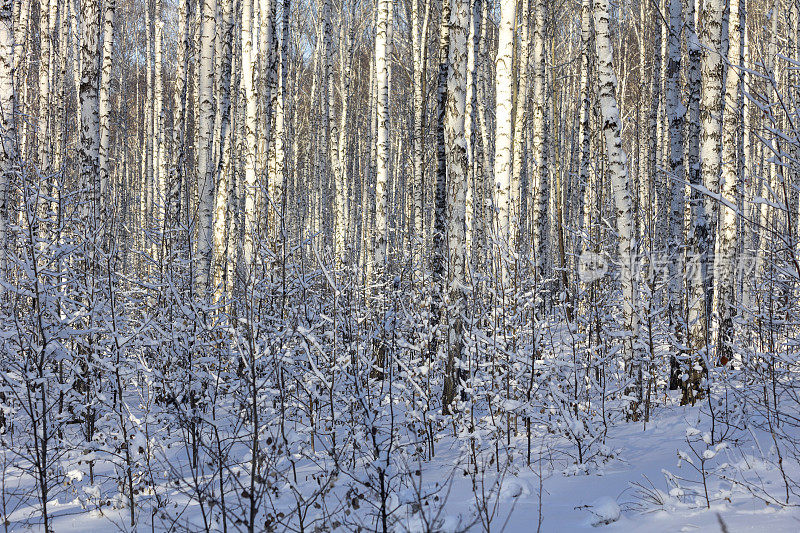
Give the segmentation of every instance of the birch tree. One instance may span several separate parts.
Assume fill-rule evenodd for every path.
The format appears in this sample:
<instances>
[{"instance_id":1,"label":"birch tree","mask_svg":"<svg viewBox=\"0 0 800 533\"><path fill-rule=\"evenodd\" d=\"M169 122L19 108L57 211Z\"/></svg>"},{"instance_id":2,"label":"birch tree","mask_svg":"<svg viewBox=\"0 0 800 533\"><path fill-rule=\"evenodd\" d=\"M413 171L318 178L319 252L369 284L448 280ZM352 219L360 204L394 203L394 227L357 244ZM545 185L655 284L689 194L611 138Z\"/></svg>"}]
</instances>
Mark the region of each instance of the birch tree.
<instances>
[{"instance_id":1,"label":"birch tree","mask_svg":"<svg viewBox=\"0 0 800 533\"><path fill-rule=\"evenodd\" d=\"M670 255L668 261L669 284L668 295L669 315L676 346L682 343L678 327L683 290L683 271L681 266L683 258L683 230L685 185L684 168L684 118L685 110L681 98L680 70L681 66L681 38L683 23L681 0L669 0L668 54L666 68L666 99L665 103L668 119L669 157L669 171L666 175L670 182L670 192L669 245ZM678 370L677 357L673 355L670 359L670 372L671 380L676 379Z\"/></svg>"},{"instance_id":2,"label":"birch tree","mask_svg":"<svg viewBox=\"0 0 800 533\"><path fill-rule=\"evenodd\" d=\"M430 13L430 0L412 0L412 61L413 72L412 76L413 90L413 138L412 142L413 160L413 225L416 239L423 243L423 193L425 185L424 148L425 143L424 132L426 111L425 94L425 76L427 64L427 49L428 28ZM424 7L424 15L420 12Z\"/></svg>"},{"instance_id":3,"label":"birch tree","mask_svg":"<svg viewBox=\"0 0 800 533\"><path fill-rule=\"evenodd\" d=\"M447 201L448 221L448 290L450 303L448 327L448 350L443 397L443 411L447 413L454 398L458 381L456 366L462 355L464 324L463 314L466 309L466 300L464 291L466 254L465 245L466 200L467 188L466 178L468 161L466 148L465 131L467 41L468 0L451 0L449 40L449 70L447 84L447 113L446 122L448 189Z\"/></svg>"},{"instance_id":4,"label":"birch tree","mask_svg":"<svg viewBox=\"0 0 800 533\"><path fill-rule=\"evenodd\" d=\"M387 202L387 194L389 171L389 117L389 53L391 45L390 38L391 33L389 27L391 18L392 0L379 0L378 5L375 45L375 66L377 96L376 100L377 128L375 145L376 149L375 214L375 240L373 260L373 274L382 275L387 259L388 229Z\"/></svg>"},{"instance_id":5,"label":"birch tree","mask_svg":"<svg viewBox=\"0 0 800 533\"><path fill-rule=\"evenodd\" d=\"M216 0L201 0L201 10L199 62L197 70L197 87L199 100L197 162L197 173L196 177L198 194L197 223L197 244L196 248L197 262L197 294L205 297L209 296L212 255L213 251L213 227L214 180L213 147L212 137L214 116L213 95L213 82L216 4Z\"/></svg>"},{"instance_id":6,"label":"birch tree","mask_svg":"<svg viewBox=\"0 0 800 533\"><path fill-rule=\"evenodd\" d=\"M279 70L276 106L275 113L275 174L269 178L274 188L274 200L279 210L277 219L281 230L275 232L285 238L284 232L285 224L287 167L286 146L288 102L289 50L290 10L291 4L290 0L284 0L283 5L280 46L278 66Z\"/></svg>"},{"instance_id":7,"label":"birch tree","mask_svg":"<svg viewBox=\"0 0 800 533\"><path fill-rule=\"evenodd\" d=\"M634 275L635 257L633 250L632 198L628 179L627 156L622 146L621 123L616 95L617 79L614 69L613 50L610 35L609 0L594 0L594 11L595 43L597 58L597 74L599 104L602 116L602 130L605 142L609 172L611 180L616 211L617 230L619 242L620 277L623 299L622 303L626 336L624 343L626 373L636 380L636 394L641 401L641 369L638 354L638 329L637 298Z\"/></svg>"},{"instance_id":8,"label":"birch tree","mask_svg":"<svg viewBox=\"0 0 800 533\"><path fill-rule=\"evenodd\" d=\"M178 9L178 35L176 55L177 68L174 87L173 98L172 162L169 195L166 201L168 208L168 215L167 224L169 228L176 228L180 220L181 203L180 196L186 172L186 121L188 93L187 89L188 61L187 51L190 33L188 11L190 0L179 0ZM171 236L167 242L172 241Z\"/></svg>"},{"instance_id":9,"label":"birch tree","mask_svg":"<svg viewBox=\"0 0 800 533\"><path fill-rule=\"evenodd\" d=\"M154 177L152 184L153 189L152 196L153 215L158 231L163 231L165 218L165 206L167 171L166 166L166 121L165 117L163 71L164 25L163 0L154 0L154 61L153 84L154 99L153 122L154 129L153 136Z\"/></svg>"},{"instance_id":10,"label":"birch tree","mask_svg":"<svg viewBox=\"0 0 800 533\"><path fill-rule=\"evenodd\" d=\"M8 279L8 224L9 214L8 203L9 185L13 180L16 159L15 106L15 85L14 72L15 62L14 39L15 35L12 12L13 0L1 0L0 5L0 275L4 279ZM0 295L5 294L5 288L0 288Z\"/></svg>"},{"instance_id":11,"label":"birch tree","mask_svg":"<svg viewBox=\"0 0 800 533\"><path fill-rule=\"evenodd\" d=\"M717 359L723 365L733 359L733 319L736 311L735 258L737 247L737 212L739 185L738 133L739 121L739 92L741 88L741 35L743 31L742 21L745 17L745 0L733 0L730 4L728 31L729 44L727 62L727 73L725 85L725 107L722 126L721 153L722 174L720 214L717 229L717 252L714 258L714 306L712 315L715 322L715 342Z\"/></svg>"},{"instance_id":12,"label":"birch tree","mask_svg":"<svg viewBox=\"0 0 800 533\"><path fill-rule=\"evenodd\" d=\"M55 24L54 20L50 21L50 13L49 0L39 0L39 22L40 44L38 82L39 100L37 132L37 146L40 171L46 176L50 171L50 158L48 120L50 113L50 86L51 40L52 28Z\"/></svg>"},{"instance_id":13,"label":"birch tree","mask_svg":"<svg viewBox=\"0 0 800 533\"><path fill-rule=\"evenodd\" d=\"M106 0L104 14L101 78L99 88L99 107L100 133L98 161L101 198L106 198L109 190L110 176L109 164L111 131L110 118L110 90L112 67L114 28L114 20L116 5L116 0ZM105 206L105 201L100 204Z\"/></svg>"},{"instance_id":14,"label":"birch tree","mask_svg":"<svg viewBox=\"0 0 800 533\"><path fill-rule=\"evenodd\" d=\"M516 5L515 0L500 0L501 17L498 32L498 46L496 60L496 83L495 92L496 98L495 113L496 117L494 162L495 182L495 229L498 242L509 242L510 189L512 176L513 112L513 55L515 35Z\"/></svg>"},{"instance_id":15,"label":"birch tree","mask_svg":"<svg viewBox=\"0 0 800 533\"><path fill-rule=\"evenodd\" d=\"M81 184L91 192L92 219L96 220L97 211L102 200L99 196L99 186L98 179L100 132L98 97L99 69L99 2L95 0L81 0L81 81L80 86L81 130L79 152Z\"/></svg>"},{"instance_id":16,"label":"birch tree","mask_svg":"<svg viewBox=\"0 0 800 533\"><path fill-rule=\"evenodd\" d=\"M545 135L546 120L545 111L546 101L544 36L545 26L545 5L544 0L535 0L534 30L533 45L533 66L534 70L533 83L534 102L533 107L532 145L534 165L533 188L534 192L533 203L533 250L537 276L540 281L543 280L546 249L547 193L549 171L546 160L547 154Z\"/></svg>"},{"instance_id":17,"label":"birch tree","mask_svg":"<svg viewBox=\"0 0 800 533\"><path fill-rule=\"evenodd\" d=\"M703 5L700 41L703 47L701 66L702 85L701 89L700 112L701 133L700 142L701 177L703 186L714 195L719 188L722 86L722 60L720 56L724 5L721 0L704 0ZM708 256L714 248L714 221L716 209L715 200L710 196L705 196L704 216L696 221L701 265L703 270L703 280L702 287L695 287L692 293L693 302L690 308L690 321L692 344L695 349L703 348L707 342L708 321L705 310L709 285Z\"/></svg>"},{"instance_id":18,"label":"birch tree","mask_svg":"<svg viewBox=\"0 0 800 533\"><path fill-rule=\"evenodd\" d=\"M518 75L517 94L514 119L512 165L512 176L510 190L510 200L512 207L510 211L510 236L512 248L518 248L521 239L526 238L523 230L525 219L522 209L523 202L521 184L523 161L523 149L525 144L524 129L526 125L527 114L528 88L529 31L530 0L522 0L521 5L520 24L521 28L519 46L520 50L518 56ZM536 47L538 42L534 41L534 79L539 73L539 66L536 62L536 53L542 51ZM534 31L534 40L538 37L543 29L537 27Z\"/></svg>"},{"instance_id":19,"label":"birch tree","mask_svg":"<svg viewBox=\"0 0 800 533\"><path fill-rule=\"evenodd\" d=\"M447 221L447 157L446 134L447 102L447 84L449 73L449 60L451 11L450 0L443 0L439 32L439 62L436 98L436 176L434 196L433 246L431 264L433 287L434 292L431 304L431 317L434 325L439 323L439 316L444 295L442 291L444 287Z\"/></svg>"},{"instance_id":20,"label":"birch tree","mask_svg":"<svg viewBox=\"0 0 800 533\"><path fill-rule=\"evenodd\" d=\"M241 73L245 104L243 160L244 174L244 193L245 197L243 218L244 222L243 233L244 237L243 254L244 267L249 270L253 263L253 257L255 250L257 221L256 214L256 196L258 184L256 174L256 147L257 117L258 104L256 89L257 85L255 53L253 41L253 28L254 24L253 9L253 0L242 0L242 15L241 30L242 34L241 59L242 71Z\"/></svg>"},{"instance_id":21,"label":"birch tree","mask_svg":"<svg viewBox=\"0 0 800 533\"><path fill-rule=\"evenodd\" d=\"M220 16L218 27L218 54L217 63L220 74L219 94L217 100L217 131L219 147L218 161L214 170L216 187L215 196L213 230L214 284L217 289L217 301L225 293L230 291L232 280L225 278L229 256L228 249L234 236L231 232L231 219L234 213L234 202L232 158L231 105L232 47L234 22L232 0L219 0Z\"/></svg>"}]
</instances>

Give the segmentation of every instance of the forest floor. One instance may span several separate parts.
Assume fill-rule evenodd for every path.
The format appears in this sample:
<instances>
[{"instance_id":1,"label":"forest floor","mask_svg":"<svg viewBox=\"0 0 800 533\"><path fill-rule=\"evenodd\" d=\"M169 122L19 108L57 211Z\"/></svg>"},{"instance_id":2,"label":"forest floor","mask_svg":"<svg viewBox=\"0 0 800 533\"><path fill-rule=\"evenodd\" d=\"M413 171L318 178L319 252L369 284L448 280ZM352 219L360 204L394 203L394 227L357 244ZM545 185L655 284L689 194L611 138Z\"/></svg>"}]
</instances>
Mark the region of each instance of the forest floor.
<instances>
[{"instance_id":1,"label":"forest floor","mask_svg":"<svg viewBox=\"0 0 800 533\"><path fill-rule=\"evenodd\" d=\"M765 503L773 498L780 500L786 491L781 474L775 466L775 448L769 434L750 429L738 430L715 425L716 437L709 439L710 421L706 406L678 407L676 398L669 398L666 405L654 413L650 424L628 422L609 427L604 450L605 459L579 470L566 459L568 442L561 441L561 451L545 433L535 437L544 445L533 467L526 464L527 439L520 439L513 465L505 474L501 489L486 499L497 508L489 530L512 532L561 532L603 530L611 532L633 531L662 532L696 531L763 532L800 531L800 509ZM462 529L471 522L470 531L486 530L475 520L476 498L471 479L458 462L457 449L448 450L448 440L438 442L436 456L431 463L423 463L422 478L429 482L449 478L453 481L442 491L441 530ZM105 532L129 530L127 509L84 511L76 500L68 503L51 502L51 509L55 511L54 530L58 532ZM403 520L402 509L395 514L402 517L395 524L396 531L420 531L419 520L410 511ZM163 531L163 523L152 524L151 512L141 509L135 531ZM32 509L21 508L10 516L10 530L27 529L18 521L31 516ZM182 510L180 522L201 524L196 506L189 505ZM702 469L708 472L708 508L700 472L689 465L689 459L698 466L704 453L707 458ZM788 474L797 480L800 464L784 464ZM311 464L297 470L300 477L310 482ZM699 455L693 455L686 440L691 440ZM171 500L177 504L181 503L181 496L175 493ZM724 431L726 443L720 447L718 440ZM491 466L487 479L496 474L496 466ZM403 506L403 494L398 494L399 507Z\"/></svg>"}]
</instances>

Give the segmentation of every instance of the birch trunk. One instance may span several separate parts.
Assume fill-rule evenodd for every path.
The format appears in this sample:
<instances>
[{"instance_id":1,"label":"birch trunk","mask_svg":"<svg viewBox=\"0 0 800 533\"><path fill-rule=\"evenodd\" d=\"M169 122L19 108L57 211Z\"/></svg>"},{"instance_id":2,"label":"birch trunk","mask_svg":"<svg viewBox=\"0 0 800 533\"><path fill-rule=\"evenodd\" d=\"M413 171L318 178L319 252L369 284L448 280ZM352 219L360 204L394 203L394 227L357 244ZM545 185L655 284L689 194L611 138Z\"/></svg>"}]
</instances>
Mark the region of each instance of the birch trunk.
<instances>
[{"instance_id":1,"label":"birch trunk","mask_svg":"<svg viewBox=\"0 0 800 533\"><path fill-rule=\"evenodd\" d=\"M704 312L704 285L700 258L706 231L705 220L705 204L700 190L701 180L699 152L701 75L700 68L702 49L696 33L695 14L695 0L688 0L688 10L686 18L688 65L687 79L688 89L688 116L686 137L687 147L687 176L690 187L690 244L687 250L687 261L685 267L687 275L688 327L695 331L690 334L694 342L704 343L701 337L703 330L702 323Z\"/></svg>"},{"instance_id":2,"label":"birch trunk","mask_svg":"<svg viewBox=\"0 0 800 533\"><path fill-rule=\"evenodd\" d=\"M478 223L476 224L475 198L482 199L479 188L482 155L480 151L477 133L478 115L478 93L477 89L478 77L478 55L480 47L480 25L482 0L472 0L469 4L467 46L466 75L465 118L464 126L465 138L467 145L467 179L465 234L466 257L469 263L473 263L475 244L478 240L476 236L480 222L481 213L477 213Z\"/></svg>"},{"instance_id":3,"label":"birch trunk","mask_svg":"<svg viewBox=\"0 0 800 533\"><path fill-rule=\"evenodd\" d=\"M143 148L142 207L141 205L142 228L148 228L152 211L152 191L154 172L153 168L154 156L154 139L155 135L154 112L153 45L153 27L150 1L146 1L144 6L145 12L145 55L145 90L146 94L144 111L145 115L144 126ZM147 232L142 232L142 245L146 247L147 237Z\"/></svg>"},{"instance_id":4,"label":"birch trunk","mask_svg":"<svg viewBox=\"0 0 800 533\"><path fill-rule=\"evenodd\" d=\"M341 110L337 130L338 139L337 143L338 155L337 191L342 191L337 197L336 216L340 240L339 247L343 252L343 260L349 262L352 255L348 242L350 216L348 206L348 199L352 200L349 193L350 175L348 171L349 166L348 133L347 129L348 125L350 100L351 95L350 86L352 73L351 66L353 53L351 49L354 39L355 27L351 24L348 32L345 24L342 24L340 35L340 77L339 81L340 103Z\"/></svg>"},{"instance_id":5,"label":"birch trunk","mask_svg":"<svg viewBox=\"0 0 800 533\"><path fill-rule=\"evenodd\" d=\"M514 72L513 53L515 36L516 4L515 0L501 0L501 18L498 30L498 46L496 60L496 85L495 92L496 104L495 149L494 153L495 197L495 227L497 242L508 245L510 241L509 215L510 203L510 188L512 176L512 156L513 128L512 118L513 108L513 76Z\"/></svg>"},{"instance_id":6,"label":"birch trunk","mask_svg":"<svg viewBox=\"0 0 800 533\"><path fill-rule=\"evenodd\" d=\"M211 266L213 250L213 228L214 180L213 147L212 138L214 117L213 94L213 82L216 0L201 0L201 14L199 61L197 72L197 82L199 101L197 161L197 172L196 177L198 194L197 241L197 271L196 276L198 296L205 298L209 297Z\"/></svg>"},{"instance_id":7,"label":"birch trunk","mask_svg":"<svg viewBox=\"0 0 800 533\"><path fill-rule=\"evenodd\" d=\"M110 174L109 164L111 131L110 118L110 90L112 68L114 26L114 20L116 4L116 0L106 0L104 18L101 78L99 88L99 107L100 129L99 154L100 190L101 198L106 198L109 190ZM105 201L100 204L105 207Z\"/></svg>"},{"instance_id":8,"label":"birch trunk","mask_svg":"<svg viewBox=\"0 0 800 533\"><path fill-rule=\"evenodd\" d=\"M389 171L389 73L388 69L389 53L391 45L390 38L391 33L389 27L391 18L392 0L379 0L375 44L376 80L377 87L376 110L377 115L376 148L375 215L375 238L373 275L382 276L387 259L388 226L387 207L387 190Z\"/></svg>"},{"instance_id":9,"label":"birch trunk","mask_svg":"<svg viewBox=\"0 0 800 533\"><path fill-rule=\"evenodd\" d=\"M590 145L591 141L590 134L590 59L593 55L591 48L592 28L592 7L591 0L582 0L581 11L581 49L580 98L578 143L579 147L579 179L581 194L586 198L584 202L582 219L583 231L581 235L582 242L581 251L588 252L593 241L591 224L592 202L590 198L593 194L590 171Z\"/></svg>"},{"instance_id":10,"label":"birch trunk","mask_svg":"<svg viewBox=\"0 0 800 533\"><path fill-rule=\"evenodd\" d=\"M423 194L425 185L424 150L425 144L424 131L426 111L425 94L425 76L427 64L427 50L428 24L430 13L430 0L412 0L412 26L413 86L412 90L413 106L413 131L412 135L413 165L413 219L414 237L420 245L424 243L423 214ZM425 1L425 9L424 20L420 20L420 1ZM418 24L422 28L421 33Z\"/></svg>"},{"instance_id":11,"label":"birch trunk","mask_svg":"<svg viewBox=\"0 0 800 533\"><path fill-rule=\"evenodd\" d=\"M684 115L685 111L681 99L680 75L681 59L681 36L683 23L681 0L669 0L669 20L666 91L666 109L668 118L669 146L669 166L667 175L669 179L670 186L669 247L669 292L670 320L674 321L679 309L682 291L681 274L684 201ZM677 331L673 323L673 332Z\"/></svg>"},{"instance_id":12,"label":"birch trunk","mask_svg":"<svg viewBox=\"0 0 800 533\"><path fill-rule=\"evenodd\" d=\"M17 156L15 120L15 70L16 54L14 49L15 35L12 10L13 0L1 0L0 5L0 277L8 280L8 257L7 253L9 241L8 230L8 204L9 186L13 179ZM0 287L0 296L5 292L4 287Z\"/></svg>"},{"instance_id":13,"label":"birch trunk","mask_svg":"<svg viewBox=\"0 0 800 533\"><path fill-rule=\"evenodd\" d=\"M451 4L450 0L444 0L441 15L439 41L439 61L436 108L437 115L436 132L436 146L437 168L434 197L434 217L432 263L432 273L434 288L434 295L432 301L432 316L434 323L438 323L443 294L440 289L444 287L447 220L447 154L445 129L447 112L447 83L449 72L449 63Z\"/></svg>"},{"instance_id":14,"label":"birch trunk","mask_svg":"<svg viewBox=\"0 0 800 533\"><path fill-rule=\"evenodd\" d=\"M722 173L720 216L717 231L718 252L714 259L714 305L713 312L716 353L719 363L724 365L733 358L733 339L734 335L733 318L735 314L735 256L737 248L737 216L736 207L738 203L739 168L737 155L739 116L738 104L741 80L740 73L742 20L745 14L745 0L733 0L730 4L730 9L728 30L729 41L725 90L725 111L723 116L721 153Z\"/></svg>"},{"instance_id":15,"label":"birch trunk","mask_svg":"<svg viewBox=\"0 0 800 533\"><path fill-rule=\"evenodd\" d=\"M99 188L97 183L100 127L99 119L98 96L99 67L98 59L99 23L99 0L81 0L81 81L80 86L81 122L81 130L79 152L81 185L91 191L90 197L92 210L91 217L97 223L96 217L101 199L99 195Z\"/></svg>"},{"instance_id":16,"label":"birch trunk","mask_svg":"<svg viewBox=\"0 0 800 533\"><path fill-rule=\"evenodd\" d=\"M643 194L639 203L640 213L657 213L659 186L654 187L654 182L660 171L659 167L662 163L660 154L661 108L662 75L661 71L662 61L663 24L655 13L659 8L651 2L648 14L653 18L655 41L653 45L654 50L651 77L651 95L649 119L648 152L648 174L646 183L641 184ZM655 235L655 226L657 222L657 217L649 216L642 216L642 238L652 242Z\"/></svg>"},{"instance_id":17,"label":"birch trunk","mask_svg":"<svg viewBox=\"0 0 800 533\"><path fill-rule=\"evenodd\" d=\"M545 116L546 94L544 39L545 23L545 5L544 0L536 0L534 20L533 55L534 80L533 85L534 102L533 109L532 145L534 164L533 189L534 193L532 222L533 226L533 251L536 270L539 281L543 280L545 274L546 234L549 171L547 163L547 142L545 138L546 120Z\"/></svg>"},{"instance_id":18,"label":"birch trunk","mask_svg":"<svg viewBox=\"0 0 800 533\"><path fill-rule=\"evenodd\" d=\"M700 141L701 175L702 185L712 193L718 192L719 185L722 96L722 62L720 57L724 3L720 0L704 0L702 15L702 34L700 38L703 48L701 67L702 79L700 109L701 136ZM695 290L693 298L700 298L700 302L694 302L693 307L700 313L691 324L691 332L692 346L696 349L704 348L707 343L708 320L706 311L710 277L712 275L708 270L709 253L714 249L714 222L716 209L715 200L707 195L704 201L704 216L697 219L699 258L703 272L702 290Z\"/></svg>"},{"instance_id":19,"label":"birch trunk","mask_svg":"<svg viewBox=\"0 0 800 533\"><path fill-rule=\"evenodd\" d=\"M254 261L255 243L258 224L256 216L256 196L258 184L256 173L256 138L258 103L256 89L257 85L255 53L253 41L253 28L254 24L253 9L253 0L242 0L242 20L241 24L242 40L241 62L242 66L241 73L245 104L243 161L244 173L244 193L245 197L243 233L244 237L243 256L244 265L249 273Z\"/></svg>"},{"instance_id":20,"label":"birch trunk","mask_svg":"<svg viewBox=\"0 0 800 533\"><path fill-rule=\"evenodd\" d=\"M39 97L38 121L36 134L39 168L41 173L44 177L50 173L50 159L49 140L48 119L50 112L50 82L51 40L52 27L56 21L50 19L49 0L40 0L39 13L40 45L38 83Z\"/></svg>"},{"instance_id":21,"label":"birch trunk","mask_svg":"<svg viewBox=\"0 0 800 533\"><path fill-rule=\"evenodd\" d=\"M153 216L156 228L159 232L164 230L165 214L166 181L167 177L166 160L166 141L165 128L166 124L164 107L163 66L163 37L164 17L162 0L155 0L154 8L154 60L153 87L154 93L153 140L154 144L153 151L154 159L153 170Z\"/></svg>"},{"instance_id":22,"label":"birch trunk","mask_svg":"<svg viewBox=\"0 0 800 533\"><path fill-rule=\"evenodd\" d=\"M448 216L448 288L450 308L448 314L448 348L443 397L443 412L448 413L455 396L459 377L456 368L462 355L464 326L463 317L466 307L465 282L465 265L466 259L465 242L466 202L467 184L466 179L468 162L465 138L466 81L468 0L452 0L449 24L449 52L448 56L449 70L447 82L446 139L448 182L447 206Z\"/></svg>"},{"instance_id":23,"label":"birch trunk","mask_svg":"<svg viewBox=\"0 0 800 533\"><path fill-rule=\"evenodd\" d=\"M519 26L521 26L518 57L517 72L518 78L514 117L512 164L512 174L510 192L509 225L510 223L509 245L511 249L517 251L521 245L521 239L525 237L525 233L522 229L525 218L522 212L523 200L521 192L521 183L523 163L523 154L525 143L525 130L527 116L528 86L528 76L530 33L529 13L531 0L522 0ZM539 75L539 66L536 62L537 43L536 39L541 37L542 29L537 27L534 31L534 78Z\"/></svg>"},{"instance_id":24,"label":"birch trunk","mask_svg":"<svg viewBox=\"0 0 800 533\"><path fill-rule=\"evenodd\" d=\"M188 62L187 49L189 41L189 28L187 12L189 0L179 0L178 13L178 29L180 33L177 42L176 62L178 69L176 73L173 97L173 105L172 174L170 182L169 196L167 200L168 210L167 227L174 231L180 220L181 195L182 183L186 170L186 100L188 96L187 85Z\"/></svg>"},{"instance_id":25,"label":"birch trunk","mask_svg":"<svg viewBox=\"0 0 800 533\"><path fill-rule=\"evenodd\" d=\"M219 0L220 16L218 51L220 55L217 62L220 73L219 95L217 99L217 128L219 139L219 160L215 168L216 184L213 229L214 285L216 289L215 300L219 301L230 291L232 280L226 278L231 232L231 219L233 215L232 177L231 100L233 21L232 0Z\"/></svg>"},{"instance_id":26,"label":"birch trunk","mask_svg":"<svg viewBox=\"0 0 800 533\"><path fill-rule=\"evenodd\" d=\"M279 69L277 95L275 114L275 174L269 178L273 186L274 195L273 200L276 204L278 211L277 221L280 227L280 231L276 231L274 235L280 235L284 238L286 199L285 185L287 180L286 147L286 141L288 97L287 90L289 62L289 17L291 4L290 0L283 0L283 12L281 28L281 35L278 65Z\"/></svg>"},{"instance_id":27,"label":"birch trunk","mask_svg":"<svg viewBox=\"0 0 800 533\"><path fill-rule=\"evenodd\" d=\"M602 130L604 135L608 165L614 197L619 245L620 274L623 297L624 328L626 332L624 351L625 369L629 376L636 380L635 391L637 398L641 401L641 369L638 354L638 328L637 299L634 276L635 257L632 250L633 238L632 202L628 178L627 157L622 145L620 115L616 97L617 81L614 69L612 48L609 25L609 0L594 0L595 43L597 56L598 97L602 118Z\"/></svg>"}]
</instances>

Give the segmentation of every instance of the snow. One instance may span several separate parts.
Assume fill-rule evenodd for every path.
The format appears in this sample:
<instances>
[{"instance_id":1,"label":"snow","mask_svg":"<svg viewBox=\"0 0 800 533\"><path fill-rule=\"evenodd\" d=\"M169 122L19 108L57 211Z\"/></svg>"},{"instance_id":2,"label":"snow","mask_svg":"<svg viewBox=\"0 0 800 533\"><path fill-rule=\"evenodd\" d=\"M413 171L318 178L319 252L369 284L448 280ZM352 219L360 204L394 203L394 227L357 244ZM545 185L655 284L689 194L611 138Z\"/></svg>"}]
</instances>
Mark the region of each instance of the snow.
<instances>
[{"instance_id":1,"label":"snow","mask_svg":"<svg viewBox=\"0 0 800 533\"><path fill-rule=\"evenodd\" d=\"M594 501L591 505L587 506L593 515L593 517L590 521L591 526L595 526L607 525L617 521L621 515L621 509L615 500L607 496L603 496Z\"/></svg>"},{"instance_id":2,"label":"snow","mask_svg":"<svg viewBox=\"0 0 800 533\"><path fill-rule=\"evenodd\" d=\"M609 532L650 531L718 531L720 518L730 531L794 531L800 516L798 508L769 505L725 481L724 470L747 478L748 472L763 479L766 487L780 487L780 476L771 460L775 448L763 455L761 442L753 441L738 448L724 441L710 446L711 432L702 430L708 421L700 407L683 407L673 404L661 410L646 427L641 423L622 423L610 427L605 447L608 459L577 468L560 458L566 443L540 433L536 439L543 444L534 454L537 459L530 467L525 465L523 440L513 441L507 452L515 459L504 473L491 466L482 482L490 501L496 500L496 515L491 530L505 525L505 531L592 531L599 527ZM472 479L458 459L457 440L440 443L436 457L412 472L419 485L394 492L388 500L399 518L393 531L426 531L424 516L414 511L419 492L428 492L440 505L438 531L481 530L481 524L475 522L476 502ZM103 493L99 485L79 484L88 481L85 468L69 468L65 476L76 488L51 500L55 531L92 531L96 533L130 530L125 498L120 494ZM199 506L177 485L162 484L157 491L171 504L166 507L185 524L202 524ZM289 478L277 498L264 503L286 513L292 489L308 493L319 481L313 463L299 460L297 485ZM709 478L710 507L706 506L696 474L687 464L677 465L676 455L688 463L692 458L686 442L709 447L700 452L709 472L719 469L719 476ZM36 513L36 505L21 506L8 516L12 531L20 530ZM5 483L30 484L30 472L7 470ZM148 531L154 516L143 507L138 512L137 527ZM357 498L335 479L330 483L338 498ZM171 462L180 463L182 446L167 448ZM366 501L353 506L353 513L369 508ZM756 431L751 434L764 443L769 437ZM398 468L384 469L388 477L399 473ZM154 529L163 531L164 523L156 518ZM365 470L359 482L370 483L370 477ZM790 465L793 476L800 472L798 465ZM368 467L382 466L382 456ZM103 475L99 463L94 476ZM141 436L131 438L139 444ZM153 502L142 499L143 506Z\"/></svg>"}]
</instances>

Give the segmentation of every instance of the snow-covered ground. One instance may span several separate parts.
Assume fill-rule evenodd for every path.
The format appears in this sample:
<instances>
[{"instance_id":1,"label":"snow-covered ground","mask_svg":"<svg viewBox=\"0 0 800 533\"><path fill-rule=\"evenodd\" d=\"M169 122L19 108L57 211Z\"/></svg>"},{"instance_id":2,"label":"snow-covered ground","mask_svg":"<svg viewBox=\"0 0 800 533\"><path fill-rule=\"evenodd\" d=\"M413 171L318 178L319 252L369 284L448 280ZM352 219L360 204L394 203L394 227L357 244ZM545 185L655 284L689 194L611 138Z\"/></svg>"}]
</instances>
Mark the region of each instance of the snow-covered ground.
<instances>
[{"instance_id":1,"label":"snow-covered ground","mask_svg":"<svg viewBox=\"0 0 800 533\"><path fill-rule=\"evenodd\" d=\"M543 433L532 440L546 445L534 450L532 465L527 466L525 438L500 451L501 458L511 456L514 460L503 473L499 489L493 485L498 473L495 462L486 463L485 492L473 488L473 479L462 464L452 464L461 458L455 439L440 441L433 461L421 463L419 488L442 487L431 501L430 517L435 517L436 531L486 530L486 523L476 518L482 497L492 518L488 525L490 531L527 532L593 531L597 527L610 532L636 531L669 532L685 531L776 532L800 531L800 509L767 503L772 498L780 502L786 489L778 468L771 436L753 429L737 430L716 422L714 437L710 433L710 420L703 406L681 407L671 398L668 407L661 407L646 426L641 422L620 423L609 427L602 461L579 470L560 454L558 440ZM153 519L151 501L143 496L133 528L123 499L102 507L102 512L88 503L104 499L85 484L85 470L68 471L65 482L76 486L72 499L62 496L50 502L55 532L163 531L171 526L178 530L205 530L199 506L180 491L162 485L165 512ZM392 531L425 531L425 521L414 505L414 488L408 486L389 497L393 510ZM20 507L8 516L8 531L37 530L38 526L25 524L36 517L36 507ZM291 513L295 504L287 490L262 503L275 513ZM307 492L312 489L317 468L307 463L298 466L298 487ZM326 497L329 505L348 500L352 484L341 479ZM8 468L2 477L8 495L11 487L31 482L29 474ZM353 524L316 522L320 529L352 530ZM699 467L702 456L711 508L707 507L701 474L691 463ZM800 467L787 461L784 465L791 478L800 474ZM222 530L218 519L209 520L210 530ZM244 526L230 523L228 531L244 530ZM364 502L353 511L369 509L369 502ZM755 482L751 491L743 490L744 483ZM180 449L171 460L180 461ZM318 511L310 504L311 515Z\"/></svg>"}]
</instances>

